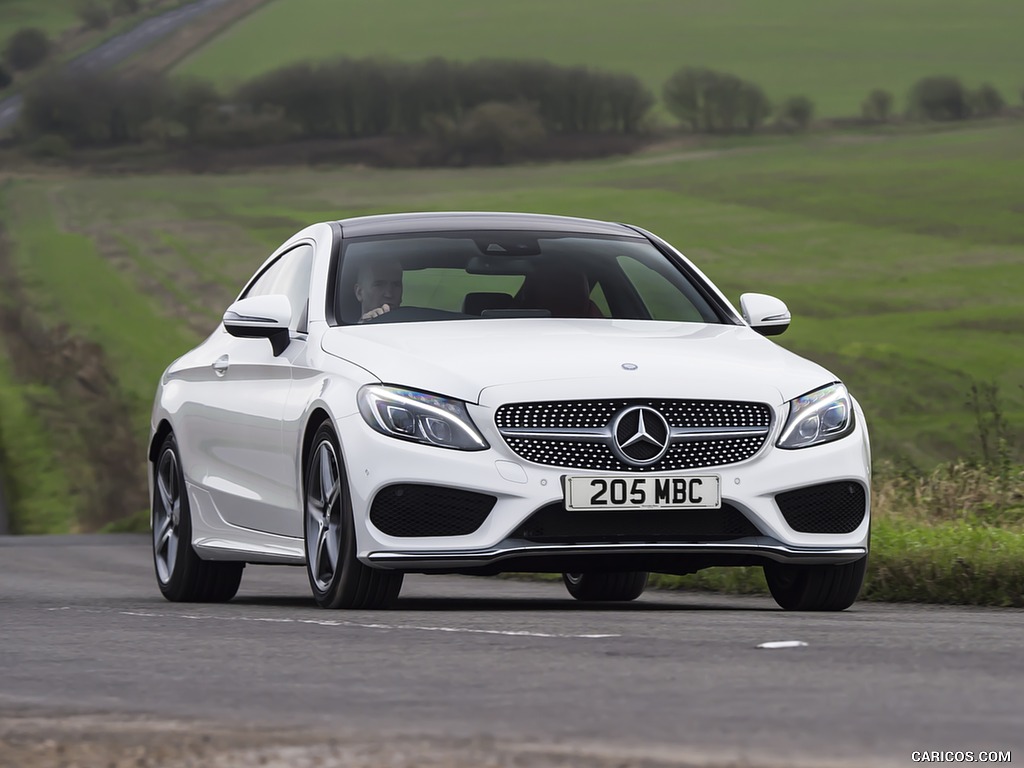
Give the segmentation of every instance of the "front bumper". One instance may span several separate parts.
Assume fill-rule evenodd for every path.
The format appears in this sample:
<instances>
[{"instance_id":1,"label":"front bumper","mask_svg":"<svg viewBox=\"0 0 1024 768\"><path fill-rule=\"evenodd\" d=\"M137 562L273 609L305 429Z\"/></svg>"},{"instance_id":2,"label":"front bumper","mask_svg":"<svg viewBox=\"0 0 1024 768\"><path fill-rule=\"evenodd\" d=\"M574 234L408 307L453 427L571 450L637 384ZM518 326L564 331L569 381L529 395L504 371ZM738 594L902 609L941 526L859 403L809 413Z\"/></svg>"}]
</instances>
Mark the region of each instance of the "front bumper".
<instances>
[{"instance_id":1,"label":"front bumper","mask_svg":"<svg viewBox=\"0 0 1024 768\"><path fill-rule=\"evenodd\" d=\"M526 540L518 535L523 522L543 507L562 502L565 476L603 473L540 465L524 461L508 448L494 427L490 411L471 405L474 420L491 447L486 451L468 452L441 449L389 438L370 430L358 415L341 420L339 429L349 475L359 560L374 567L414 571L500 572L505 571L630 570L683 573L714 565L756 565L770 561L812 564L845 564L867 555L870 523L870 459L863 417L853 433L838 441L800 450L781 450L774 447L780 417L763 449L752 458L736 464L697 470L650 474L672 476L715 473L721 477L722 501L747 517L759 534L723 541L674 541L540 542ZM376 494L387 486L405 483L462 489L495 497L498 501L480 527L468 535L405 537L387 535L371 523L369 511ZM786 521L775 498L778 493L838 481L853 481L865 487L865 517L855 529L846 533L808 533L794 530Z\"/></svg>"}]
</instances>

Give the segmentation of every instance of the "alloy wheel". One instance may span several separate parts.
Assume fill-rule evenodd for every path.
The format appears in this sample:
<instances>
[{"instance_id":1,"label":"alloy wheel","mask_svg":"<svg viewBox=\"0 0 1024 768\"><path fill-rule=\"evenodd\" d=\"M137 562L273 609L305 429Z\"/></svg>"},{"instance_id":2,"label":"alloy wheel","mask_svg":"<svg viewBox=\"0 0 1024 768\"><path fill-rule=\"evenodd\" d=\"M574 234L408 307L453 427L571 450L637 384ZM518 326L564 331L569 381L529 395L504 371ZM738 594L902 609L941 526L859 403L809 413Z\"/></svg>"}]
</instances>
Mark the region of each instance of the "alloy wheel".
<instances>
[{"instance_id":1,"label":"alloy wheel","mask_svg":"<svg viewBox=\"0 0 1024 768\"><path fill-rule=\"evenodd\" d=\"M174 570L179 548L179 532L181 521L181 488L177 458L173 450L168 449L163 452L157 469L156 480L157 502L154 506L154 516L153 527L155 560L158 577L163 585L168 583Z\"/></svg>"},{"instance_id":2,"label":"alloy wheel","mask_svg":"<svg viewBox=\"0 0 1024 768\"><path fill-rule=\"evenodd\" d=\"M343 529L341 479L336 451L330 441L324 439L317 447L308 473L305 505L306 553L312 578L319 590L327 592L330 588L337 571L341 566L341 556Z\"/></svg>"}]
</instances>

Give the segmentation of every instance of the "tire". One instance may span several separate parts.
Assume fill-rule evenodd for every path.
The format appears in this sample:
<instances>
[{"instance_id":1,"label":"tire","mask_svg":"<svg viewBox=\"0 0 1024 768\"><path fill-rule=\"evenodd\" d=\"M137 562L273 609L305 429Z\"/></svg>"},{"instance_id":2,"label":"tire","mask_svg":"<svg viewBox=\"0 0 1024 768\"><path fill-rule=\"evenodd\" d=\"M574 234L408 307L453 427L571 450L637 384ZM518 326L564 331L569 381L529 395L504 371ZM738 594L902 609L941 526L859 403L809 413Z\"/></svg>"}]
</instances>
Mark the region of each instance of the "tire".
<instances>
[{"instance_id":1,"label":"tire","mask_svg":"<svg viewBox=\"0 0 1024 768\"><path fill-rule=\"evenodd\" d=\"M648 579L648 572L641 571L637 572L619 572L603 573L599 572L577 573L562 573L563 581L570 595L579 601L631 601L639 597L645 590Z\"/></svg>"},{"instance_id":2,"label":"tire","mask_svg":"<svg viewBox=\"0 0 1024 768\"><path fill-rule=\"evenodd\" d=\"M792 565L773 563L764 566L764 573L771 595L781 608L792 611L843 611L856 601L862 587L866 570L867 556L853 563L841 565Z\"/></svg>"},{"instance_id":3,"label":"tire","mask_svg":"<svg viewBox=\"0 0 1024 768\"><path fill-rule=\"evenodd\" d=\"M356 540L350 494L336 434L329 422L325 422L315 434L304 476L305 495L303 521L307 573L315 601L323 608L374 609L387 607L398 597L403 581L403 573L370 568L356 559Z\"/></svg>"},{"instance_id":4,"label":"tire","mask_svg":"<svg viewBox=\"0 0 1024 768\"><path fill-rule=\"evenodd\" d=\"M154 468L152 511L153 548L154 566L159 587L165 598L173 602L227 602L237 594L245 563L209 561L200 558L192 546L192 521L176 439L172 433L165 440L160 449Z\"/></svg>"}]
</instances>

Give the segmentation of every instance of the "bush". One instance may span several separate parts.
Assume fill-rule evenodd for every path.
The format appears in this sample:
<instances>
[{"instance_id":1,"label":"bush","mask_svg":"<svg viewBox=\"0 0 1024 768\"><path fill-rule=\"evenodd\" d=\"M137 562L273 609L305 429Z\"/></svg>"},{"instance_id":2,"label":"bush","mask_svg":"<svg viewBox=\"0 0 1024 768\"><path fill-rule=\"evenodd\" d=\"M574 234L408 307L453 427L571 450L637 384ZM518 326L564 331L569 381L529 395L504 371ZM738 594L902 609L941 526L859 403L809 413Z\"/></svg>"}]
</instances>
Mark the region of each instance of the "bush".
<instances>
[{"instance_id":1,"label":"bush","mask_svg":"<svg viewBox=\"0 0 1024 768\"><path fill-rule=\"evenodd\" d=\"M213 85L205 81L194 79L176 80L170 84L168 109L165 117L184 128L184 136L191 140L196 138L202 123L206 116L223 104L223 100Z\"/></svg>"},{"instance_id":2,"label":"bush","mask_svg":"<svg viewBox=\"0 0 1024 768\"><path fill-rule=\"evenodd\" d=\"M105 29L108 25L110 21L110 14L108 10L96 0L79 0L75 6L75 13L87 29Z\"/></svg>"},{"instance_id":3,"label":"bush","mask_svg":"<svg viewBox=\"0 0 1024 768\"><path fill-rule=\"evenodd\" d=\"M876 122L887 122L891 115L893 101L893 97L890 92L880 89L873 89L861 106L862 115L864 119Z\"/></svg>"},{"instance_id":4,"label":"bush","mask_svg":"<svg viewBox=\"0 0 1024 768\"><path fill-rule=\"evenodd\" d=\"M4 66L0 65L0 90L2 90L9 86L13 81L13 77L7 70Z\"/></svg>"},{"instance_id":5,"label":"bush","mask_svg":"<svg viewBox=\"0 0 1024 768\"><path fill-rule=\"evenodd\" d=\"M154 117L141 126L139 137L144 142L163 146L167 146L181 141L190 135L185 126L178 122L166 117Z\"/></svg>"},{"instance_id":6,"label":"bush","mask_svg":"<svg viewBox=\"0 0 1024 768\"><path fill-rule=\"evenodd\" d=\"M976 117L989 117L999 114L1007 104L1000 92L991 84L985 83L976 90L972 91L969 95L968 101L972 115Z\"/></svg>"},{"instance_id":7,"label":"bush","mask_svg":"<svg viewBox=\"0 0 1024 768\"><path fill-rule=\"evenodd\" d=\"M228 148L279 144L293 137L296 132L295 127L284 115L281 110L268 107L258 111L228 106L224 106L206 112L197 129L195 136L197 141L201 143Z\"/></svg>"},{"instance_id":8,"label":"bush","mask_svg":"<svg viewBox=\"0 0 1024 768\"><path fill-rule=\"evenodd\" d=\"M476 106L466 114L454 131L453 148L462 164L492 164L499 165L521 157L545 138L545 129L535 107L526 103L513 104L490 102Z\"/></svg>"},{"instance_id":9,"label":"bush","mask_svg":"<svg viewBox=\"0 0 1024 768\"><path fill-rule=\"evenodd\" d=\"M755 84L742 80L734 75L701 68L682 68L674 73L665 83L663 89L663 99L670 112L682 123L695 132L730 133L739 130L754 131L771 115L771 105L761 88Z\"/></svg>"},{"instance_id":10,"label":"bush","mask_svg":"<svg viewBox=\"0 0 1024 768\"><path fill-rule=\"evenodd\" d=\"M811 122L814 112L814 104L807 96L795 96L787 99L782 105L779 111L779 118L786 125L799 130L806 130Z\"/></svg>"},{"instance_id":11,"label":"bush","mask_svg":"<svg viewBox=\"0 0 1024 768\"><path fill-rule=\"evenodd\" d=\"M912 117L933 120L962 120L970 117L970 107L966 90L958 78L947 76L930 76L917 81L912 88L909 95L909 112Z\"/></svg>"},{"instance_id":12,"label":"bush","mask_svg":"<svg viewBox=\"0 0 1024 768\"><path fill-rule=\"evenodd\" d=\"M24 28L15 32L8 40L4 53L4 60L13 71L25 71L36 67L46 60L50 51L50 42L43 30L36 28Z\"/></svg>"}]
</instances>

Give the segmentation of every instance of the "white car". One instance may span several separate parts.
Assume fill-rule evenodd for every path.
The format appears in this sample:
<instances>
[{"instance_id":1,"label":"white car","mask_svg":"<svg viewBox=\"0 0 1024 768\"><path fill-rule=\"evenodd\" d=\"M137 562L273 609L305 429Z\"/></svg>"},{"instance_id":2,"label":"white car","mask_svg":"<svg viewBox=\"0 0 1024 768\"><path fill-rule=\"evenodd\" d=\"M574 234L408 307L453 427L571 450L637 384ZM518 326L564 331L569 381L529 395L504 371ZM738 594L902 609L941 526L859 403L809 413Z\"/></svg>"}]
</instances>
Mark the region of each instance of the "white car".
<instances>
[{"instance_id":1,"label":"white car","mask_svg":"<svg viewBox=\"0 0 1024 768\"><path fill-rule=\"evenodd\" d=\"M565 217L514 213L414 213L364 217L314 224L290 238L260 267L210 337L166 368L156 392L149 449L155 571L162 594L172 601L224 601L235 596L246 562L305 566L315 601L325 608L378 608L395 601L405 573L561 572L570 595L581 600L632 600L644 592L649 572L687 574L711 566L763 566L772 597L786 610L842 610L854 603L863 582L869 545L871 451L861 407L835 375L764 338L784 332L791 318L784 302L760 293L743 294L739 312L689 260L655 235L630 225Z\"/></svg>"}]
</instances>

